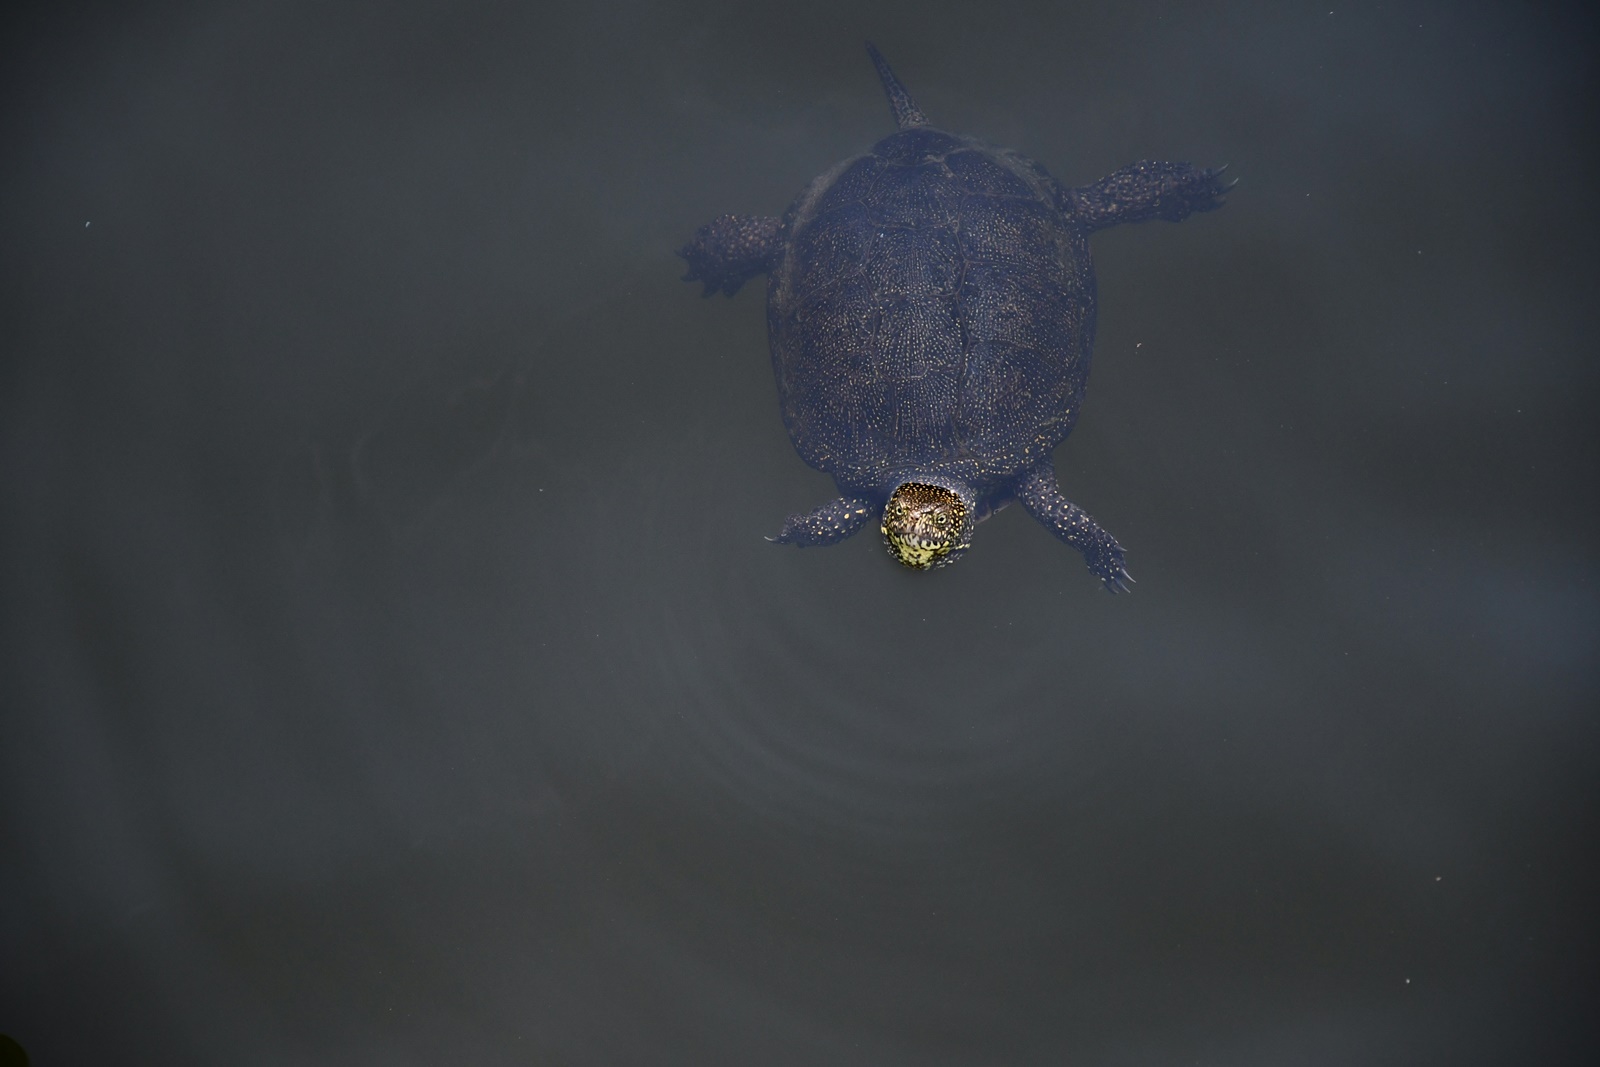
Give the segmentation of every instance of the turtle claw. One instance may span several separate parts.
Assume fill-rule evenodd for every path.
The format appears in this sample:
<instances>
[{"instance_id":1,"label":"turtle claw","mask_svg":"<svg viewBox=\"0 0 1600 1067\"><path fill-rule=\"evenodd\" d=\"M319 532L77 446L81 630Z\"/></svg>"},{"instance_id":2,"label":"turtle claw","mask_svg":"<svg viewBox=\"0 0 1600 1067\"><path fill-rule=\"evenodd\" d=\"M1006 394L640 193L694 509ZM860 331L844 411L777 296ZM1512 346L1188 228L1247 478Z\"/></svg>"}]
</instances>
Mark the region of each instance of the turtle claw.
<instances>
[{"instance_id":1,"label":"turtle claw","mask_svg":"<svg viewBox=\"0 0 1600 1067\"><path fill-rule=\"evenodd\" d=\"M689 269L680 279L686 282L698 282L703 285L702 298L708 298L720 291L731 297L736 293L744 281L744 277L731 274L724 265L703 247L692 244L676 250L676 254L688 263Z\"/></svg>"},{"instance_id":2,"label":"turtle claw","mask_svg":"<svg viewBox=\"0 0 1600 1067\"><path fill-rule=\"evenodd\" d=\"M1132 592L1127 583L1131 583L1135 580L1124 569L1116 574L1103 579L1104 588L1113 594L1124 594Z\"/></svg>"},{"instance_id":3,"label":"turtle claw","mask_svg":"<svg viewBox=\"0 0 1600 1067\"><path fill-rule=\"evenodd\" d=\"M1116 570L1108 575L1101 575L1103 587L1113 595L1131 593L1130 584L1137 584L1125 567L1119 564Z\"/></svg>"},{"instance_id":4,"label":"turtle claw","mask_svg":"<svg viewBox=\"0 0 1600 1067\"><path fill-rule=\"evenodd\" d=\"M1067 196L1074 217L1092 230L1154 218L1170 222L1181 222L1194 213L1212 211L1224 205L1226 192L1233 186L1220 177L1229 169L1227 164L1212 168L1199 168L1187 162L1146 160L1126 166L1090 185L1068 191Z\"/></svg>"},{"instance_id":5,"label":"turtle claw","mask_svg":"<svg viewBox=\"0 0 1600 1067\"><path fill-rule=\"evenodd\" d=\"M709 297L719 290L731 298L748 279L768 270L778 250L782 220L771 218L724 215L699 228L690 243L676 251L689 264L689 270L682 280L702 282L705 288L702 297Z\"/></svg>"},{"instance_id":6,"label":"turtle claw","mask_svg":"<svg viewBox=\"0 0 1600 1067\"><path fill-rule=\"evenodd\" d=\"M872 504L864 498L841 497L806 514L793 514L787 517L782 529L777 536L765 538L769 543L788 544L803 547L833 544L848 538L868 522L873 512Z\"/></svg>"},{"instance_id":7,"label":"turtle claw","mask_svg":"<svg viewBox=\"0 0 1600 1067\"><path fill-rule=\"evenodd\" d=\"M1239 178L1234 178L1225 182L1219 179L1229 168L1229 163L1216 167L1207 169L1200 173L1191 205L1193 211L1210 211L1222 206L1228 193L1238 184Z\"/></svg>"},{"instance_id":8,"label":"turtle claw","mask_svg":"<svg viewBox=\"0 0 1600 1067\"><path fill-rule=\"evenodd\" d=\"M715 280L709 279L695 262L693 246L685 246L674 253L684 259L689 265L689 270L679 279L685 282L699 282L703 284L702 298L709 298L725 286Z\"/></svg>"}]
</instances>

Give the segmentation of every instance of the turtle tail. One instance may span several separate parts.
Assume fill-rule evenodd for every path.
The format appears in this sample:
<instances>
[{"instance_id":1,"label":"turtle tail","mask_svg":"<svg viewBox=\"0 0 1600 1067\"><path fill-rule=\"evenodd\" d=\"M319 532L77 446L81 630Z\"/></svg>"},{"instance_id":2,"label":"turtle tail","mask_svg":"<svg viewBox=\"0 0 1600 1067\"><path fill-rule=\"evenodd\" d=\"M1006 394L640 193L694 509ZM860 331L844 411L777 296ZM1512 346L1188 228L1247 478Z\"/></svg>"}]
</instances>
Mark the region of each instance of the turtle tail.
<instances>
[{"instance_id":1,"label":"turtle tail","mask_svg":"<svg viewBox=\"0 0 1600 1067\"><path fill-rule=\"evenodd\" d=\"M928 125L928 121L904 87L899 81L882 55L871 42L866 42L866 48L880 78L898 126L901 130Z\"/></svg>"}]
</instances>

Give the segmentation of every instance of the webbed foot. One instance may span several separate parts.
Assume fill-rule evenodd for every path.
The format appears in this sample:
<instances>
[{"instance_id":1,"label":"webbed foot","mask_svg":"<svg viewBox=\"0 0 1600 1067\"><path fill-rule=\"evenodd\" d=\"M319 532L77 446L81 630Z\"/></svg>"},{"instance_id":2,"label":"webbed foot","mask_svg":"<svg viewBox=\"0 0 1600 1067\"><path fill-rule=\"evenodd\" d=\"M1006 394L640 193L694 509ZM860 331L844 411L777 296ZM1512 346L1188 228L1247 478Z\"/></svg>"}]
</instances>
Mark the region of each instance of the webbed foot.
<instances>
[{"instance_id":1,"label":"webbed foot","mask_svg":"<svg viewBox=\"0 0 1600 1067\"><path fill-rule=\"evenodd\" d=\"M1124 566L1119 566L1117 573L1102 577L1103 585L1108 591L1114 594L1130 593L1129 583L1136 583Z\"/></svg>"},{"instance_id":2,"label":"webbed foot","mask_svg":"<svg viewBox=\"0 0 1600 1067\"><path fill-rule=\"evenodd\" d=\"M718 290L732 297L747 279L769 270L781 244L782 219L769 217L723 215L698 228L691 242L676 252L687 261L689 269L682 279L686 281L701 281L704 285L703 297L709 297Z\"/></svg>"},{"instance_id":3,"label":"webbed foot","mask_svg":"<svg viewBox=\"0 0 1600 1067\"><path fill-rule=\"evenodd\" d=\"M1125 553L1115 538L1101 527L1085 512L1062 495L1057 485L1052 465L1045 461L1020 478L1016 488L1016 497L1030 513L1057 537L1081 553L1089 570L1102 580L1104 588L1113 593L1128 593L1134 580L1125 567Z\"/></svg>"},{"instance_id":4,"label":"webbed foot","mask_svg":"<svg viewBox=\"0 0 1600 1067\"><path fill-rule=\"evenodd\" d=\"M847 539L869 521L874 510L871 502L864 498L841 497L805 515L796 514L789 516L778 536L767 540L777 543L808 547L828 545Z\"/></svg>"},{"instance_id":5,"label":"webbed foot","mask_svg":"<svg viewBox=\"0 0 1600 1067\"><path fill-rule=\"evenodd\" d=\"M1225 181L1221 178L1228 166L1201 169L1184 162L1141 161L1122 168L1095 183L1065 192L1066 204L1080 222L1093 230L1118 224L1156 219L1179 222L1196 212L1212 211L1224 205L1227 193L1237 184L1237 179Z\"/></svg>"},{"instance_id":6,"label":"webbed foot","mask_svg":"<svg viewBox=\"0 0 1600 1067\"><path fill-rule=\"evenodd\" d=\"M1082 510L1068 503L1067 507L1076 513L1072 541L1052 527L1052 531L1081 552L1090 571L1100 579L1105 590L1113 594L1131 593L1131 585L1136 583L1125 567L1125 552L1117 541Z\"/></svg>"}]
</instances>

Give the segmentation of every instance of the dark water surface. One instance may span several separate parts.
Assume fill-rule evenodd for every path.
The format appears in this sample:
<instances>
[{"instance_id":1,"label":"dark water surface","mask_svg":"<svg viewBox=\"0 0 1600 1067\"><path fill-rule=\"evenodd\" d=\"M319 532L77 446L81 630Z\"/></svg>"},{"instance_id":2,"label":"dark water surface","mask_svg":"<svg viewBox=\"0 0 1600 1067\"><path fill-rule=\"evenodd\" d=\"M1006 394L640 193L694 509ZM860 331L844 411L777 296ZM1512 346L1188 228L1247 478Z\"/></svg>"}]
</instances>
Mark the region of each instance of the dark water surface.
<instances>
[{"instance_id":1,"label":"dark water surface","mask_svg":"<svg viewBox=\"0 0 1600 1067\"><path fill-rule=\"evenodd\" d=\"M1329 4L837 5L232 4L7 17L3 186L3 675L0 679L0 1026L43 1064L1413 1065L1595 1062L1600 765L1595 42L1587 16L1531 4ZM793 453L776 411L760 289L702 302L670 251L718 212L778 213L811 176L892 128L861 42L877 41L935 123L1020 148L1075 185L1142 157L1231 163L1242 184L1221 213L1099 234L1099 357L1079 429L1056 456L1064 488L1125 544L1138 591L1116 599L1020 508L986 523L961 564L928 576L895 568L871 534L816 552L767 545L785 515L834 495Z\"/></svg>"}]
</instances>

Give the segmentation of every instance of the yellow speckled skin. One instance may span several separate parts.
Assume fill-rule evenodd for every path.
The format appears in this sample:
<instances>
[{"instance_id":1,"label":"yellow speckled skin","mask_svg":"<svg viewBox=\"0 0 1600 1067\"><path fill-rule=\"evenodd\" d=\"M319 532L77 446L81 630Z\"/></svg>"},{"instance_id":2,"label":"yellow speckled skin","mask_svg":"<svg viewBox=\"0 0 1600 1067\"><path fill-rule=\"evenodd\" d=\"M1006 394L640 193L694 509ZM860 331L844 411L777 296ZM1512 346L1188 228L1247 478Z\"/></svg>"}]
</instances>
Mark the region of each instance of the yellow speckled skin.
<instances>
[{"instance_id":1,"label":"yellow speckled skin","mask_svg":"<svg viewBox=\"0 0 1600 1067\"><path fill-rule=\"evenodd\" d=\"M1134 163L1089 186L1070 190L1020 154L932 128L875 49L868 46L900 128L864 155L844 161L810 183L781 219L725 215L702 227L680 253L690 264L686 278L731 295L749 278L766 271L769 345L784 423L801 458L833 476L843 496L806 515L792 515L775 541L800 545L830 544L856 533L874 509L884 508L880 529L894 558L916 570L937 567L960 556L975 524L1013 498L1080 553L1109 588L1121 590L1127 577L1118 543L1058 491L1050 457L1077 419L1089 372L1095 320L1095 283L1088 247L1091 232L1112 225L1155 218L1176 221L1224 202L1219 172L1166 161Z\"/></svg>"},{"instance_id":2,"label":"yellow speckled skin","mask_svg":"<svg viewBox=\"0 0 1600 1067\"><path fill-rule=\"evenodd\" d=\"M901 485L892 493L885 507L880 530L886 546L897 561L912 569L925 570L952 562L969 546L966 540L971 531L971 516L967 505L957 493L942 486L911 482Z\"/></svg>"}]
</instances>

